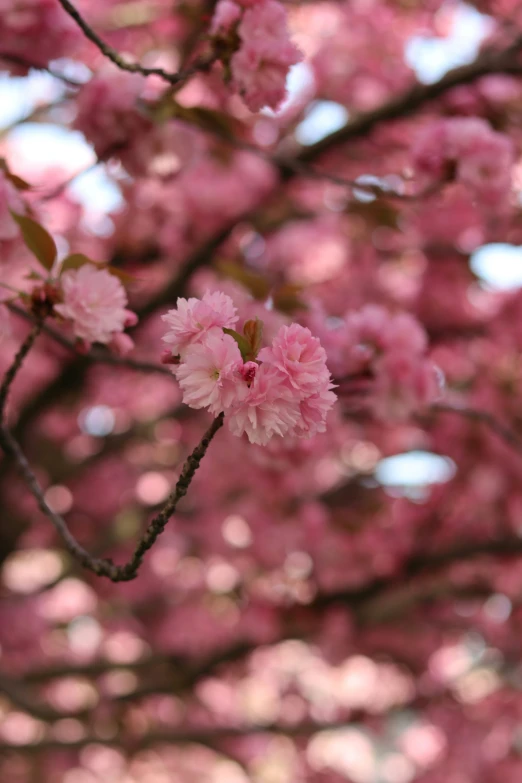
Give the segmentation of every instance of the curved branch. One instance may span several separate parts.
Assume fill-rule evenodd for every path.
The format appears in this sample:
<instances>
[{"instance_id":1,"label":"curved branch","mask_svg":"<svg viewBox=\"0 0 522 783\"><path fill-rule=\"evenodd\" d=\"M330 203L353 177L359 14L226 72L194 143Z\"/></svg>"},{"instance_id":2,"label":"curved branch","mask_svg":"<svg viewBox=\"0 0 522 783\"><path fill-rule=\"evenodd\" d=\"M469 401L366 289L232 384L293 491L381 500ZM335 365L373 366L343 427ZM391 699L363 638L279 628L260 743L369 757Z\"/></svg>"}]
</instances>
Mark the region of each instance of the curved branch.
<instances>
[{"instance_id":1,"label":"curved branch","mask_svg":"<svg viewBox=\"0 0 522 783\"><path fill-rule=\"evenodd\" d=\"M0 52L0 61L4 61L23 68L38 70L47 72L53 77L61 81L68 86L74 88L82 86L83 82L71 78L55 70L48 65L35 62L17 54L11 54L7 52Z\"/></svg>"},{"instance_id":2,"label":"curved branch","mask_svg":"<svg viewBox=\"0 0 522 783\"><path fill-rule=\"evenodd\" d=\"M344 126L303 150L297 157L298 161L306 163L315 159L334 146L366 136L380 123L405 117L409 115L431 101L440 97L453 88L471 83L484 76L491 74L521 74L522 66L516 59L522 48L522 35L518 35L509 46L502 50L486 49L472 63L449 70L440 80L429 84L414 84L410 89L373 110L358 115L348 122ZM287 172L286 176L292 176L291 172ZM284 169L284 160L280 165Z\"/></svg>"},{"instance_id":3,"label":"curved branch","mask_svg":"<svg viewBox=\"0 0 522 783\"><path fill-rule=\"evenodd\" d=\"M217 59L218 55L214 54L196 61L193 65L176 73L168 72L161 68L155 67L146 67L139 64L130 62L125 59L112 47L103 40L89 25L69 0L58 0L64 10L76 23L88 39L99 49L102 54L121 70L133 73L139 73L145 76L156 75L173 86L179 85L199 71L208 70Z\"/></svg>"},{"instance_id":4,"label":"curved branch","mask_svg":"<svg viewBox=\"0 0 522 783\"><path fill-rule=\"evenodd\" d=\"M6 372L0 387L0 421L3 422L5 413L5 409L10 388L27 355L33 346L43 327L43 320L36 320L30 332L17 353L11 365Z\"/></svg>"},{"instance_id":5,"label":"curved branch","mask_svg":"<svg viewBox=\"0 0 522 783\"><path fill-rule=\"evenodd\" d=\"M518 436L510 429L498 421L494 415L484 410L459 406L443 403L435 403L430 406L430 410L439 413L449 413L463 416L473 420L481 422L485 425L500 438L518 453L522 456L522 442Z\"/></svg>"},{"instance_id":6,"label":"curved branch","mask_svg":"<svg viewBox=\"0 0 522 783\"><path fill-rule=\"evenodd\" d=\"M46 501L44 492L20 446L7 427L5 419L5 409L10 388L25 358L31 349L43 326L41 319L34 326L17 353L0 386L0 445L6 454L14 459L30 492L36 500L40 509L50 520L62 538L69 553L83 566L97 575L106 577L114 582L129 581L135 578L141 565L145 554L153 545L165 528L179 501L185 495L213 437L223 424L224 417L223 412L214 420L202 439L185 462L179 480L160 511L153 519L140 539L130 560L125 565L115 565L110 559L96 558L89 554L74 537L62 516L53 511Z\"/></svg>"},{"instance_id":7,"label":"curved branch","mask_svg":"<svg viewBox=\"0 0 522 783\"><path fill-rule=\"evenodd\" d=\"M167 366L155 363L124 356L119 356L101 348L93 348L86 354L79 354L76 348L74 341L68 338L52 327L44 323L42 331L60 345L83 359L89 363L101 363L116 366L124 367L142 372L148 372L166 375L172 377L172 372ZM34 317L28 312L14 303L9 303L7 306L10 311L31 323L35 323Z\"/></svg>"}]
</instances>

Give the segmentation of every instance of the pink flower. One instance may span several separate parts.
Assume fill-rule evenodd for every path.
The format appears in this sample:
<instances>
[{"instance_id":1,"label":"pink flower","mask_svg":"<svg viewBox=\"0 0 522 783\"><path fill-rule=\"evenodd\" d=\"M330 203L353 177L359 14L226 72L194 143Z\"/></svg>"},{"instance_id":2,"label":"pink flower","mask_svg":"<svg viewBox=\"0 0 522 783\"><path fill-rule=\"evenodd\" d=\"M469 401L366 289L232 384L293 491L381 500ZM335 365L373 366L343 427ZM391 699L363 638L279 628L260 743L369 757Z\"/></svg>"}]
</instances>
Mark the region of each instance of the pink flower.
<instances>
[{"instance_id":1,"label":"pink flower","mask_svg":"<svg viewBox=\"0 0 522 783\"><path fill-rule=\"evenodd\" d=\"M79 43L81 40L79 31L75 24L55 0L0 0L0 50L5 54L20 58L19 62L11 62L6 58L2 63L3 70L7 64L13 73L26 75L30 67L23 64L24 59L39 66L45 66L48 62L77 53Z\"/></svg>"},{"instance_id":2,"label":"pink flower","mask_svg":"<svg viewBox=\"0 0 522 783\"><path fill-rule=\"evenodd\" d=\"M487 141L475 149L467 155L463 155L458 166L458 178L472 190L481 201L487 204L494 204L500 199L508 195L511 187L511 174L514 161L514 149L512 141L506 136L496 133L492 133Z\"/></svg>"},{"instance_id":3,"label":"pink flower","mask_svg":"<svg viewBox=\"0 0 522 783\"><path fill-rule=\"evenodd\" d=\"M359 311L348 313L345 320L345 324L341 332L344 336L345 344L345 363L344 374L356 373L365 369L368 364L384 352L391 351L395 352L400 351L419 356L427 349L427 335L420 323L408 313L391 314L385 308L378 305L367 305Z\"/></svg>"},{"instance_id":4,"label":"pink flower","mask_svg":"<svg viewBox=\"0 0 522 783\"><path fill-rule=\"evenodd\" d=\"M259 367L258 363L253 361L247 361L243 366L240 371L243 379L247 384L251 384L254 380Z\"/></svg>"},{"instance_id":5,"label":"pink flower","mask_svg":"<svg viewBox=\"0 0 522 783\"><path fill-rule=\"evenodd\" d=\"M128 318L126 293L120 281L105 269L98 269L91 264L85 264L80 269L67 271L61 277L63 303L56 305L54 309L65 319L72 321L74 333L77 337L88 342L110 343L114 334L122 331Z\"/></svg>"},{"instance_id":6,"label":"pink flower","mask_svg":"<svg viewBox=\"0 0 522 783\"><path fill-rule=\"evenodd\" d=\"M376 376L372 406L379 419L398 420L404 419L424 406L434 401L440 394L439 378L435 367L431 361L413 355L399 352L386 354L375 365Z\"/></svg>"},{"instance_id":7,"label":"pink flower","mask_svg":"<svg viewBox=\"0 0 522 783\"><path fill-rule=\"evenodd\" d=\"M250 110L254 112L260 111L265 105L275 109L280 105L286 96L286 78L288 71L288 66L283 63L260 62L258 55L253 48L244 47L233 56L231 64L235 80L235 86Z\"/></svg>"},{"instance_id":8,"label":"pink flower","mask_svg":"<svg viewBox=\"0 0 522 783\"><path fill-rule=\"evenodd\" d=\"M324 385L311 395L300 401L300 420L296 426L295 430L295 434L300 437L311 437L318 433L326 432L326 419L327 415L332 408L337 399L336 395L332 390L333 384L329 383Z\"/></svg>"},{"instance_id":9,"label":"pink flower","mask_svg":"<svg viewBox=\"0 0 522 783\"><path fill-rule=\"evenodd\" d=\"M216 328L212 328L205 336L203 341L190 346L182 363L175 368L176 377L183 391L183 402L193 408L208 408L212 413L217 414L226 409L237 399L247 393L248 388L240 373L243 363L239 349L234 339Z\"/></svg>"},{"instance_id":10,"label":"pink flower","mask_svg":"<svg viewBox=\"0 0 522 783\"><path fill-rule=\"evenodd\" d=\"M223 333L223 326L236 322L235 309L229 297L220 292L205 295L202 299L178 300L178 307L163 317L172 329L163 338L181 352L172 366L183 392L183 402L194 408L206 408L213 414L224 412L229 429L236 436L246 433L251 442L264 445L275 435L284 436L308 437L325 430L326 416L336 399L325 360L326 354L319 341L308 329L297 324L280 327L271 346L259 352L259 361L243 361L238 345L232 336ZM168 356L161 360L167 364Z\"/></svg>"},{"instance_id":11,"label":"pink flower","mask_svg":"<svg viewBox=\"0 0 522 783\"><path fill-rule=\"evenodd\" d=\"M420 136L414 146L413 157L418 171L436 178L454 178L469 187L479 200L487 204L493 203L509 194L511 183L511 171L514 161L514 148L512 140L504 134L494 131L486 121L477 117L457 117L437 121L426 128Z\"/></svg>"},{"instance_id":12,"label":"pink flower","mask_svg":"<svg viewBox=\"0 0 522 783\"><path fill-rule=\"evenodd\" d=\"M299 396L292 392L286 384L284 376L264 363L259 367L253 382L244 398L234 402L226 413L226 421L232 434L240 436L245 432L250 442L265 446L274 435L282 436L288 433L299 424L300 417Z\"/></svg>"},{"instance_id":13,"label":"pink flower","mask_svg":"<svg viewBox=\"0 0 522 783\"><path fill-rule=\"evenodd\" d=\"M207 293L203 295L202 300L194 298L178 298L176 308L167 312L161 319L170 327L163 339L171 348L173 355L182 354L189 346L201 341L209 330L215 327L224 328L232 328L237 321L236 309L230 297L220 292Z\"/></svg>"},{"instance_id":14,"label":"pink flower","mask_svg":"<svg viewBox=\"0 0 522 783\"><path fill-rule=\"evenodd\" d=\"M234 23L239 20L242 12L240 6L231 0L220 0L216 6L212 20L210 30L211 34L215 35L220 32L228 32Z\"/></svg>"},{"instance_id":15,"label":"pink flower","mask_svg":"<svg viewBox=\"0 0 522 783\"><path fill-rule=\"evenodd\" d=\"M326 352L322 347L318 338L313 337L309 329L293 322L290 326L282 326L274 338L272 346L261 350L258 357L260 361L273 366L284 376L291 387L303 395L312 393L330 379L329 371L326 365Z\"/></svg>"},{"instance_id":16,"label":"pink flower","mask_svg":"<svg viewBox=\"0 0 522 783\"><path fill-rule=\"evenodd\" d=\"M275 109L285 97L286 91L285 83L289 68L302 59L300 52L290 40L287 27L286 11L280 3L275 0L265 0L248 8L244 13L238 30L241 41L241 46L231 59L231 69L234 87L241 95L250 111L259 111L264 105Z\"/></svg>"},{"instance_id":17,"label":"pink flower","mask_svg":"<svg viewBox=\"0 0 522 783\"><path fill-rule=\"evenodd\" d=\"M151 142L155 129L153 124L139 108L139 101L145 89L146 79L141 75L122 71L112 67L108 67L98 73L79 90L77 101L77 115L74 122L74 127L81 131L93 146L98 158L102 159L109 154L117 154L128 171L134 174L142 174L146 171L154 152Z\"/></svg>"},{"instance_id":18,"label":"pink flower","mask_svg":"<svg viewBox=\"0 0 522 783\"><path fill-rule=\"evenodd\" d=\"M120 356L124 356L130 352L134 347L134 342L130 336L121 332L119 332L114 334L110 343L110 347L113 352Z\"/></svg>"}]
</instances>

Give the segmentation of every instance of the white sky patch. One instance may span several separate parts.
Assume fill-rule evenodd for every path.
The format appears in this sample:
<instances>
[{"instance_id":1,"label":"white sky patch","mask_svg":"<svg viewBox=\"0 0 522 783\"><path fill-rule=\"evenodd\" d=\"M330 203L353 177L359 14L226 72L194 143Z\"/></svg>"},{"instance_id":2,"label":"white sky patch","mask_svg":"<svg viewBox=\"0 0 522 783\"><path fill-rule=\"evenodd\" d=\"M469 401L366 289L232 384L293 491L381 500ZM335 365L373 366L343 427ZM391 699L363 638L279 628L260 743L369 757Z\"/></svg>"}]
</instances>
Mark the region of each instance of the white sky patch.
<instances>
[{"instance_id":1,"label":"white sky patch","mask_svg":"<svg viewBox=\"0 0 522 783\"><path fill-rule=\"evenodd\" d=\"M45 72L32 72L28 77L20 78L11 77L4 73L0 77L0 130L30 113L40 104L44 104L59 99L63 92L63 86L61 82Z\"/></svg>"},{"instance_id":2,"label":"white sky patch","mask_svg":"<svg viewBox=\"0 0 522 783\"><path fill-rule=\"evenodd\" d=\"M123 206L123 199L120 191L114 181L110 178L103 165L99 165L78 176L68 189L75 201L81 203L87 211L91 211L100 214L106 214L114 211Z\"/></svg>"},{"instance_id":3,"label":"white sky patch","mask_svg":"<svg viewBox=\"0 0 522 783\"><path fill-rule=\"evenodd\" d=\"M491 31L493 22L490 17L480 13L469 5L462 3L455 12L452 29L449 35L445 37L413 36L405 47L405 60L415 72L418 79L424 83L431 83L437 81L450 69L473 61L477 55L481 43ZM441 13L447 12L443 7Z\"/></svg>"},{"instance_id":4,"label":"white sky patch","mask_svg":"<svg viewBox=\"0 0 522 783\"><path fill-rule=\"evenodd\" d=\"M122 198L119 188L108 175L103 164L90 169L96 161L95 154L80 132L49 124L25 123L10 132L8 143L8 159L20 162L19 170L28 177L31 171L44 171L49 168L61 169L65 180L80 172L68 188L69 194L88 211L101 215L114 211L122 205Z\"/></svg>"},{"instance_id":5,"label":"white sky patch","mask_svg":"<svg viewBox=\"0 0 522 783\"><path fill-rule=\"evenodd\" d=\"M380 484L387 487L404 487L421 488L438 483L445 483L455 475L456 467L451 459L433 453L421 451L412 451L407 453L396 455L382 459L377 466L375 473L375 477Z\"/></svg>"},{"instance_id":6,"label":"white sky patch","mask_svg":"<svg viewBox=\"0 0 522 783\"><path fill-rule=\"evenodd\" d=\"M493 243L482 246L473 253L470 260L471 269L478 277L492 289L501 291L515 289L522 286L522 247L501 243Z\"/></svg>"},{"instance_id":7,"label":"white sky patch","mask_svg":"<svg viewBox=\"0 0 522 783\"><path fill-rule=\"evenodd\" d=\"M61 169L66 173L72 174L82 170L95 162L96 158L92 149L85 141L81 133L59 126L49 124L27 123L16 127L9 135L8 147L14 160L18 157L23 163L24 168L29 167L36 171L54 167Z\"/></svg>"},{"instance_id":8,"label":"white sky patch","mask_svg":"<svg viewBox=\"0 0 522 783\"><path fill-rule=\"evenodd\" d=\"M305 119L297 126L295 134L297 141L303 145L310 145L316 143L326 136L342 127L348 119L348 112L344 106L332 101L315 101Z\"/></svg>"}]
</instances>

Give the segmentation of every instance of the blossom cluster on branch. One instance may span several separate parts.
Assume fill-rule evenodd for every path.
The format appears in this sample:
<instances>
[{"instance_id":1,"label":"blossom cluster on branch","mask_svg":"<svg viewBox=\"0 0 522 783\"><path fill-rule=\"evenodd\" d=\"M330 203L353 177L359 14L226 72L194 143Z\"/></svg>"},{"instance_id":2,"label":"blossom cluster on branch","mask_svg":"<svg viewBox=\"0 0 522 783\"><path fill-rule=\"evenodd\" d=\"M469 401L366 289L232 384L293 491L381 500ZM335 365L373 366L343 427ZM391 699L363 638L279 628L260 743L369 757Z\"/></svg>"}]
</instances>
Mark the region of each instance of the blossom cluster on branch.
<instances>
[{"instance_id":1,"label":"blossom cluster on branch","mask_svg":"<svg viewBox=\"0 0 522 783\"><path fill-rule=\"evenodd\" d=\"M194 409L206 408L215 415L224 411L228 428L236 435L246 434L251 442L265 445L274 435L285 436L310 437L326 429L326 416L336 399L326 361L326 354L319 341L308 329L296 323L281 327L270 346L261 348L263 324L259 319L246 321L241 335L233 329L238 319L232 300L220 291L204 295L202 299L179 299L175 310L169 311L163 318L169 328L163 339L170 347L172 360L167 353L166 361L175 363L175 373L183 392L183 401Z\"/></svg>"},{"instance_id":2,"label":"blossom cluster on branch","mask_svg":"<svg viewBox=\"0 0 522 783\"><path fill-rule=\"evenodd\" d=\"M0 350L0 781L20 783L520 783L522 568L522 221L522 8L520 0L109 0L0 0Z\"/></svg>"},{"instance_id":3,"label":"blossom cluster on branch","mask_svg":"<svg viewBox=\"0 0 522 783\"><path fill-rule=\"evenodd\" d=\"M219 0L211 24L211 31L215 37L217 45L226 52L226 65L230 69L231 87L241 95L249 109L255 112L266 106L276 109L284 98L286 93L286 78L290 67L301 60L301 54L289 37L284 6L277 0Z\"/></svg>"}]
</instances>

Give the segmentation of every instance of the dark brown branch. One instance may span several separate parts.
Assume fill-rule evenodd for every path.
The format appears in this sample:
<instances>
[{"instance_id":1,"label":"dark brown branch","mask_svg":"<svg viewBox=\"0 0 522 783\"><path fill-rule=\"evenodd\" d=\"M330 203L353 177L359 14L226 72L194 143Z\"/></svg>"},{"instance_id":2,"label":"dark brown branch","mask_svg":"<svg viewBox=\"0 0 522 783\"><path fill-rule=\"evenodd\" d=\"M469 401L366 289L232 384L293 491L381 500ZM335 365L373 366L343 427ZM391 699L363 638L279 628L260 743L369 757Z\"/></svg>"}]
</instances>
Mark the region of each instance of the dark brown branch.
<instances>
[{"instance_id":1,"label":"dark brown branch","mask_svg":"<svg viewBox=\"0 0 522 783\"><path fill-rule=\"evenodd\" d=\"M105 660L100 660L87 663L70 663L56 664L39 669L34 669L23 676L23 683L40 684L57 678L73 676L96 678L115 670L128 670L138 673L151 670L158 672L167 671L171 679L172 692L177 692L178 688L185 689L203 677L210 675L223 664L233 662L242 658L254 650L256 646L246 643L236 642L228 648L218 650L199 660L172 654L157 654L144 657L132 662L124 663ZM174 670L179 676L176 681L172 680Z\"/></svg>"},{"instance_id":2,"label":"dark brown branch","mask_svg":"<svg viewBox=\"0 0 522 783\"><path fill-rule=\"evenodd\" d=\"M47 64L38 63L30 60L17 54L12 54L5 52L0 52L0 61L4 61L24 68L45 71L55 78L60 80L70 87L78 87L82 86L83 82L72 79L61 73L56 71Z\"/></svg>"},{"instance_id":3,"label":"dark brown branch","mask_svg":"<svg viewBox=\"0 0 522 783\"><path fill-rule=\"evenodd\" d=\"M88 354L81 355L81 358L90 363L101 363L116 366L125 367L142 372L148 372L161 374L172 377L172 373L170 369L163 365L136 359L130 357L118 356L102 348L92 348ZM74 342L49 325L43 324L42 331L63 347L79 356ZM8 304L10 311L31 323L35 323L34 317L28 312L17 305L12 303Z\"/></svg>"},{"instance_id":4,"label":"dark brown branch","mask_svg":"<svg viewBox=\"0 0 522 783\"><path fill-rule=\"evenodd\" d=\"M459 590L467 590L466 586L457 585L451 590L447 581L434 581L433 577L439 578L447 567L455 563L473 561L484 557L512 559L522 558L522 539L514 536L504 538L465 542L437 551L410 556L403 564L397 574L372 579L360 587L318 594L311 603L298 608L306 620L305 627L309 630L301 633L296 606L280 607L283 616L288 622L281 622L286 631L272 643L276 644L290 638L304 638L310 630L310 613L322 615L325 609L332 606L344 606L354 610L357 616L369 617L380 599L392 600L394 595L401 595L406 591L413 602L416 597L421 601L439 596L444 598L458 594ZM152 671L166 674L171 691L176 693L191 687L202 678L213 673L221 665L239 660L256 649L256 645L236 643L230 647L219 650L206 659L196 662L173 655L155 655L129 663L118 663L103 660L85 664L65 663L29 672L22 678L25 683L43 683L56 678L72 676L91 677L95 678L115 669L128 669L140 674ZM428 580L417 591L413 579ZM130 693L122 697L125 702L140 694Z\"/></svg>"},{"instance_id":5,"label":"dark brown branch","mask_svg":"<svg viewBox=\"0 0 522 783\"><path fill-rule=\"evenodd\" d=\"M10 388L16 376L22 365L25 358L31 349L42 329L43 324L41 320L37 320L33 325L32 329L16 354L12 364L7 370L0 386L0 421L3 422L5 415L5 409Z\"/></svg>"},{"instance_id":6,"label":"dark brown branch","mask_svg":"<svg viewBox=\"0 0 522 783\"><path fill-rule=\"evenodd\" d=\"M104 56L120 69L133 73L139 73L145 76L156 75L173 86L179 85L198 72L208 70L216 60L217 56L213 54L195 61L192 65L176 73L168 72L161 68L153 67L147 67L126 60L112 47L100 38L84 19L72 3L67 0L59 0L60 4L65 11L78 25L86 37L97 47Z\"/></svg>"},{"instance_id":7,"label":"dark brown branch","mask_svg":"<svg viewBox=\"0 0 522 783\"><path fill-rule=\"evenodd\" d=\"M176 745L195 744L206 745L217 740L249 737L255 735L274 734L291 737L306 737L322 731L338 730L352 726L355 721L346 720L327 723L305 722L296 725L272 724L268 725L220 726L209 728L180 729L167 731L155 730L141 736L125 736L121 734L111 737L92 735L87 735L81 739L68 742L49 737L34 743L12 744L0 741L0 753L10 752L19 753L35 753L51 750L78 750L90 744L124 748L130 752L137 752L154 745Z\"/></svg>"},{"instance_id":8,"label":"dark brown branch","mask_svg":"<svg viewBox=\"0 0 522 783\"><path fill-rule=\"evenodd\" d=\"M56 721L65 718L79 718L89 714L89 710L83 709L70 712L57 710L51 707L46 704L34 699L28 691L25 683L18 680L14 680L5 674L0 673L0 693L4 694L12 704L36 718L43 721Z\"/></svg>"},{"instance_id":9,"label":"dark brown branch","mask_svg":"<svg viewBox=\"0 0 522 783\"><path fill-rule=\"evenodd\" d=\"M63 540L67 550L80 564L97 575L106 577L114 582L129 581L134 579L137 575L145 554L153 545L165 528L179 501L186 493L196 471L212 439L223 423L223 414L220 414L212 423L199 444L185 462L181 475L173 491L158 514L153 518L139 542L130 560L125 565L116 565L109 559L93 557L83 548L72 534L62 516L54 512L45 500L44 492L19 445L3 423L0 428L0 445L6 453L14 459L31 493L36 500L41 511L48 517Z\"/></svg>"},{"instance_id":10,"label":"dark brown branch","mask_svg":"<svg viewBox=\"0 0 522 783\"><path fill-rule=\"evenodd\" d=\"M471 83L486 75L499 73L510 74L521 74L522 68L516 57L522 49L522 36L518 35L507 48L500 50L486 49L472 63L449 70L439 81L429 84L414 84L410 89L375 109L355 117L338 130L303 150L296 158L301 162L306 163L316 159L322 154L337 145L367 136L378 124L408 116L428 103L440 97L453 88Z\"/></svg>"},{"instance_id":11,"label":"dark brown branch","mask_svg":"<svg viewBox=\"0 0 522 783\"><path fill-rule=\"evenodd\" d=\"M297 166L284 160L279 161L278 165L283 181L288 181L301 172L300 164L309 163L336 145L362 138L379 123L409 114L426 103L442 95L453 87L469 83L488 73L521 71L513 56L521 49L521 39L517 38L511 46L501 52L483 53L472 64L449 71L440 81L430 85L416 85L405 93L384 104L375 110L356 117L339 130L327 136L319 142L303 150L295 159ZM192 254L177 277L139 310L138 315L144 318L153 313L160 307L175 300L176 296L182 296L193 273L210 262L217 249L224 243L238 223L251 221L257 216L259 208L271 203L273 196L272 191L256 210L250 210L231 221ZM61 376L52 381L33 403L23 411L19 421L19 429L22 430L63 391L78 383L88 364L79 357L65 369Z\"/></svg>"},{"instance_id":12,"label":"dark brown branch","mask_svg":"<svg viewBox=\"0 0 522 783\"><path fill-rule=\"evenodd\" d=\"M42 329L43 324L40 319L33 327L17 353L0 386L0 445L6 454L13 458L27 486L41 510L50 520L62 538L69 553L86 568L100 576L104 576L115 582L132 580L136 577L146 552L151 548L165 527L174 512L179 501L186 493L212 439L223 423L223 413L215 418L199 444L185 462L179 479L174 489L158 514L153 518L139 542L130 560L124 565L115 565L111 560L93 557L82 547L72 534L62 516L54 512L45 499L45 494L20 446L7 427L5 416L5 409L10 388L26 357Z\"/></svg>"},{"instance_id":13,"label":"dark brown branch","mask_svg":"<svg viewBox=\"0 0 522 783\"><path fill-rule=\"evenodd\" d=\"M500 438L518 453L522 456L522 440L508 427L500 423L493 414L483 410L471 408L464 406L458 406L445 403L436 403L430 406L431 410L438 413L448 413L463 416L473 420L481 422L485 425Z\"/></svg>"}]
</instances>

